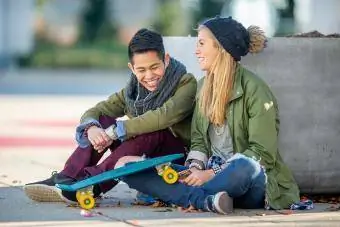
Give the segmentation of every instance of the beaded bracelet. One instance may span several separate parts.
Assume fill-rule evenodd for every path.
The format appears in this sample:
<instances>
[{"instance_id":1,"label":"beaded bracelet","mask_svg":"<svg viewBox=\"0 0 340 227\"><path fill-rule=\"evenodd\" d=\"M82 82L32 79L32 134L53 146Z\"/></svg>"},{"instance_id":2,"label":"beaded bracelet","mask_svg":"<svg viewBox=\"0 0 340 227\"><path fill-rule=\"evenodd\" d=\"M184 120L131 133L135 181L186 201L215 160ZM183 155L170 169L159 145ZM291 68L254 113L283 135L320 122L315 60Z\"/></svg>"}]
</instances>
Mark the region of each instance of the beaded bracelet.
<instances>
[{"instance_id":1,"label":"beaded bracelet","mask_svg":"<svg viewBox=\"0 0 340 227\"><path fill-rule=\"evenodd\" d=\"M93 126L96 126L101 128L101 126L94 122L92 122L87 125L86 126L84 130L84 136L87 137L88 137L88 129Z\"/></svg>"},{"instance_id":2,"label":"beaded bracelet","mask_svg":"<svg viewBox=\"0 0 340 227\"><path fill-rule=\"evenodd\" d=\"M198 162L192 161L189 166L189 168L193 168L194 167L198 169L199 170L203 170L204 169Z\"/></svg>"}]
</instances>

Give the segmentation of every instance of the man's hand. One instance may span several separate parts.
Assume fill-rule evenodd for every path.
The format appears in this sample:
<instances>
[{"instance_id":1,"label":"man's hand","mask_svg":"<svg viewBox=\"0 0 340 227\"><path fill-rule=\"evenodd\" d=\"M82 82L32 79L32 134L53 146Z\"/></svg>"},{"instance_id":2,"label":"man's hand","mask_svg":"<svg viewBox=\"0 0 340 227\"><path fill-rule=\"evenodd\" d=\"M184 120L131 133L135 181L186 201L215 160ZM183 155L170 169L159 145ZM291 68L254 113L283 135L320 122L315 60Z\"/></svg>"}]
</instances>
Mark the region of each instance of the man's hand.
<instances>
[{"instance_id":1,"label":"man's hand","mask_svg":"<svg viewBox=\"0 0 340 227\"><path fill-rule=\"evenodd\" d=\"M191 173L189 176L182 180L179 181L190 186L199 186L205 183L214 177L214 173L213 170L209 169L210 170L199 170L195 168L192 168L190 169Z\"/></svg>"},{"instance_id":2,"label":"man's hand","mask_svg":"<svg viewBox=\"0 0 340 227\"><path fill-rule=\"evenodd\" d=\"M95 150L96 150L100 153L104 151L105 149L106 148L112 144L113 140L105 133L104 129L100 128L96 126L91 126L87 131L87 136L90 142L93 146Z\"/></svg>"}]
</instances>

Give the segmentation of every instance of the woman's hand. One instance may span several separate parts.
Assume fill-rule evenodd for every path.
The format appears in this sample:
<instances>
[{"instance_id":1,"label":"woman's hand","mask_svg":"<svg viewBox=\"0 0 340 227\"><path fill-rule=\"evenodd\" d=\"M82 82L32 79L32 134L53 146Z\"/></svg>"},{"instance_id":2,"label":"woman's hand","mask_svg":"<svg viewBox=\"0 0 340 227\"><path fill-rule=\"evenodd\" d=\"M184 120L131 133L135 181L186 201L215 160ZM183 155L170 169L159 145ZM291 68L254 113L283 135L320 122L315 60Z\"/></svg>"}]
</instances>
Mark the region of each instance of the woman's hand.
<instances>
[{"instance_id":1,"label":"woman's hand","mask_svg":"<svg viewBox=\"0 0 340 227\"><path fill-rule=\"evenodd\" d=\"M96 150L100 153L104 151L105 149L106 148L112 144L113 140L105 133L104 129L101 128L96 126L91 126L87 131L87 136L90 142L93 146L95 150Z\"/></svg>"},{"instance_id":2,"label":"woman's hand","mask_svg":"<svg viewBox=\"0 0 340 227\"><path fill-rule=\"evenodd\" d=\"M190 169L191 173L189 176L182 180L179 181L190 186L199 186L205 183L214 177L214 173L213 170L209 169L210 170L199 170L195 168L192 168Z\"/></svg>"}]
</instances>

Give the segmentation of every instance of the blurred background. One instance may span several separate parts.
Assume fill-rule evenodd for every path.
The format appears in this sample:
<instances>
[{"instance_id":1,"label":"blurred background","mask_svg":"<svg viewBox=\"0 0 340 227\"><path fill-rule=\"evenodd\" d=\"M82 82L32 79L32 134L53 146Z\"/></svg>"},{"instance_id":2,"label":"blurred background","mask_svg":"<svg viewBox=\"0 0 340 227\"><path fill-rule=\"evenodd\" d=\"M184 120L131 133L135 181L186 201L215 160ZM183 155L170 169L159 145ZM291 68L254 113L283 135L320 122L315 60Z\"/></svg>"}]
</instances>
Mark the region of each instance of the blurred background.
<instances>
[{"instance_id":1,"label":"blurred background","mask_svg":"<svg viewBox=\"0 0 340 227\"><path fill-rule=\"evenodd\" d=\"M159 31L164 37L180 37L195 36L198 22L217 15L232 16L247 26L254 24L261 26L269 37L282 36L315 31L325 34L340 33L340 0L171 0L0 0L0 149L13 149L18 146L32 147L41 146L60 147L74 145L74 129L81 114L88 108L124 86L129 76L127 65L127 44L134 33L143 26ZM196 61L193 52L191 61Z\"/></svg>"},{"instance_id":2,"label":"blurred background","mask_svg":"<svg viewBox=\"0 0 340 227\"><path fill-rule=\"evenodd\" d=\"M0 68L4 70L10 68L61 69L82 69L87 68L125 70L127 65L127 54L126 47L132 35L141 27L148 27L158 31L165 36L195 36L195 29L198 22L215 15L232 16L247 26L254 24L261 26L269 37L287 35L316 30L324 34L336 33L340 31L340 0L326 0L322 1L314 0L0 0Z\"/></svg>"}]
</instances>

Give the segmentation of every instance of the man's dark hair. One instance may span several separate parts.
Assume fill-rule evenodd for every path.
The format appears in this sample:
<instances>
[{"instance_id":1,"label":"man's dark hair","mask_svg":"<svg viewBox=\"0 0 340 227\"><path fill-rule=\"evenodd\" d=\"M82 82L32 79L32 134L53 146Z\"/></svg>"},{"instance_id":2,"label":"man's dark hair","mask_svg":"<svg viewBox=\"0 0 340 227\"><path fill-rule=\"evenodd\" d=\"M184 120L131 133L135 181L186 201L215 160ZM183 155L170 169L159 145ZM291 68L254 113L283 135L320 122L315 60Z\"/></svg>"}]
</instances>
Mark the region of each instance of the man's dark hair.
<instances>
[{"instance_id":1,"label":"man's dark hair","mask_svg":"<svg viewBox=\"0 0 340 227\"><path fill-rule=\"evenodd\" d=\"M165 51L162 36L158 33L145 28L141 29L134 35L129 43L128 48L128 52L129 60L132 61L132 57L137 53L144 53L148 51L156 51L160 59L164 61Z\"/></svg>"}]
</instances>

